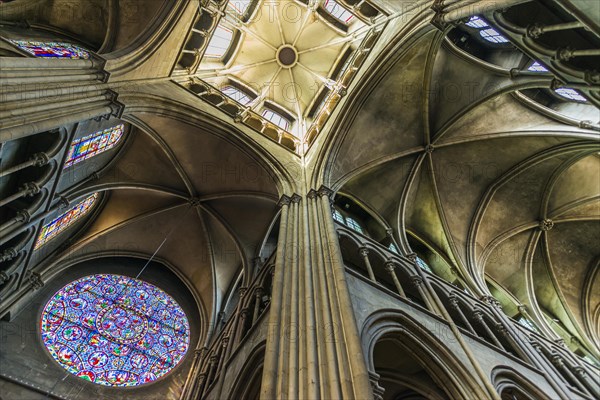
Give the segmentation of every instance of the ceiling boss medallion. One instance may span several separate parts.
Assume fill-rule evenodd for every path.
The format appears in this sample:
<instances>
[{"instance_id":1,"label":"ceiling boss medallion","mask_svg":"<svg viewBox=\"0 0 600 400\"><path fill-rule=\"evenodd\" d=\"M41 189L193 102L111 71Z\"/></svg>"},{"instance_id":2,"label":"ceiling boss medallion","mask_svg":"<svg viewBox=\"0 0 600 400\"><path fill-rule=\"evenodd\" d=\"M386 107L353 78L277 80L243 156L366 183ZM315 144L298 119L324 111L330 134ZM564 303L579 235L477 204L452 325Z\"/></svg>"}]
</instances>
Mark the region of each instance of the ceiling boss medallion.
<instances>
[{"instance_id":1,"label":"ceiling boss medallion","mask_svg":"<svg viewBox=\"0 0 600 400\"><path fill-rule=\"evenodd\" d=\"M277 51L277 60L280 66L284 68L292 68L297 64L298 60L298 53L296 49L291 45L286 44L280 47Z\"/></svg>"},{"instance_id":2,"label":"ceiling boss medallion","mask_svg":"<svg viewBox=\"0 0 600 400\"><path fill-rule=\"evenodd\" d=\"M366 59L384 25L374 23L374 17L366 17L341 0L281 0L277 2L262 0L231 0L221 5L211 2L201 9L194 27L207 26L205 39L195 36L198 32L194 29L189 35L186 48L193 44L195 58L184 51L179 63L195 75L182 84L202 98L229 114L235 123L242 123L302 155L324 125L343 95L347 93L352 79Z\"/></svg>"}]
</instances>

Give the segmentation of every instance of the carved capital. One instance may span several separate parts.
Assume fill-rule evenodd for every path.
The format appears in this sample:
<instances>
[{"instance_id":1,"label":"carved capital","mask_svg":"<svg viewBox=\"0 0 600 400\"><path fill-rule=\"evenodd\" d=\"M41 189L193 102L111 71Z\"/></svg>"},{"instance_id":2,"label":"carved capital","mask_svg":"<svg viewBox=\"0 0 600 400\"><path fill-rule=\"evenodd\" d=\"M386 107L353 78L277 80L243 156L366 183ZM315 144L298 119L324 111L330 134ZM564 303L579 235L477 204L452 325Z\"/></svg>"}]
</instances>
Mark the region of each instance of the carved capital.
<instances>
[{"instance_id":1,"label":"carved capital","mask_svg":"<svg viewBox=\"0 0 600 400\"><path fill-rule=\"evenodd\" d=\"M279 207L288 206L291 202L291 198L285 195L282 195L277 205Z\"/></svg>"},{"instance_id":2,"label":"carved capital","mask_svg":"<svg viewBox=\"0 0 600 400\"><path fill-rule=\"evenodd\" d=\"M389 272L393 274L397 266L396 265L394 262L389 261L385 263L385 269Z\"/></svg>"},{"instance_id":3,"label":"carved capital","mask_svg":"<svg viewBox=\"0 0 600 400\"><path fill-rule=\"evenodd\" d=\"M47 164L49 162L49 158L47 154L43 152L39 152L41 153L36 153L30 158L33 162L33 166L40 167Z\"/></svg>"},{"instance_id":4,"label":"carved capital","mask_svg":"<svg viewBox=\"0 0 600 400\"><path fill-rule=\"evenodd\" d=\"M40 188L37 183L33 182L28 182L21 186L19 190L22 191L24 196L31 197L39 193L41 189Z\"/></svg>"},{"instance_id":5,"label":"carved capital","mask_svg":"<svg viewBox=\"0 0 600 400\"><path fill-rule=\"evenodd\" d=\"M429 144L425 147L425 152L428 154L434 153L433 152L435 149L434 145L430 144Z\"/></svg>"},{"instance_id":6,"label":"carved capital","mask_svg":"<svg viewBox=\"0 0 600 400\"><path fill-rule=\"evenodd\" d=\"M564 360L556 353L552 353L551 356L551 360L554 365L558 367L564 367Z\"/></svg>"},{"instance_id":7,"label":"carved capital","mask_svg":"<svg viewBox=\"0 0 600 400\"><path fill-rule=\"evenodd\" d=\"M1 271L0 274L0 285L3 284L9 280L11 278L5 273L7 272Z\"/></svg>"},{"instance_id":8,"label":"carved capital","mask_svg":"<svg viewBox=\"0 0 600 400\"><path fill-rule=\"evenodd\" d=\"M312 189L307 193L307 197L310 199L314 199L318 197L318 191L314 190L316 189Z\"/></svg>"},{"instance_id":9,"label":"carved capital","mask_svg":"<svg viewBox=\"0 0 600 400\"><path fill-rule=\"evenodd\" d=\"M30 272L28 276L28 280L34 290L38 290L44 286L44 283L40 274L36 272Z\"/></svg>"},{"instance_id":10,"label":"carved capital","mask_svg":"<svg viewBox=\"0 0 600 400\"><path fill-rule=\"evenodd\" d=\"M4 251L0 257L0 262L4 262L9 261L17 257L18 253L16 249L14 248L9 248L5 250Z\"/></svg>"},{"instance_id":11,"label":"carved capital","mask_svg":"<svg viewBox=\"0 0 600 400\"><path fill-rule=\"evenodd\" d=\"M500 323L497 323L495 326L496 331L502 335L505 336L509 333L508 332L507 328L504 324Z\"/></svg>"},{"instance_id":12,"label":"carved capital","mask_svg":"<svg viewBox=\"0 0 600 400\"><path fill-rule=\"evenodd\" d=\"M359 247L359 254L363 257L367 257L369 253L369 249L365 247L361 247L360 249Z\"/></svg>"},{"instance_id":13,"label":"carved capital","mask_svg":"<svg viewBox=\"0 0 600 400\"><path fill-rule=\"evenodd\" d=\"M418 257L418 256L415 252L406 254L406 257L411 263L416 264Z\"/></svg>"},{"instance_id":14,"label":"carved capital","mask_svg":"<svg viewBox=\"0 0 600 400\"><path fill-rule=\"evenodd\" d=\"M302 198L298 194L294 193L291 198L291 202L294 203L300 203L300 202Z\"/></svg>"},{"instance_id":15,"label":"carved capital","mask_svg":"<svg viewBox=\"0 0 600 400\"><path fill-rule=\"evenodd\" d=\"M331 199L332 199L334 192L329 188L323 185L318 189L318 192L319 196L325 196L330 198Z\"/></svg>"},{"instance_id":16,"label":"carved capital","mask_svg":"<svg viewBox=\"0 0 600 400\"><path fill-rule=\"evenodd\" d=\"M555 56L556 59L563 61L569 61L574 55L573 51L569 48L567 47L563 47L565 48L560 48L556 51Z\"/></svg>"},{"instance_id":17,"label":"carved capital","mask_svg":"<svg viewBox=\"0 0 600 400\"><path fill-rule=\"evenodd\" d=\"M527 314L528 310L526 305L522 304L518 305L518 311L522 314Z\"/></svg>"},{"instance_id":18,"label":"carved capital","mask_svg":"<svg viewBox=\"0 0 600 400\"><path fill-rule=\"evenodd\" d=\"M586 372L583 367L579 366L576 366L572 369L574 369L576 375L581 378L584 379L586 378Z\"/></svg>"},{"instance_id":19,"label":"carved capital","mask_svg":"<svg viewBox=\"0 0 600 400\"><path fill-rule=\"evenodd\" d=\"M481 310L477 309L473 311L473 315L475 319L478 323L483 323L483 314Z\"/></svg>"},{"instance_id":20,"label":"carved capital","mask_svg":"<svg viewBox=\"0 0 600 400\"><path fill-rule=\"evenodd\" d=\"M458 308L458 299L456 295L452 294L448 297L448 298L450 305L454 308Z\"/></svg>"},{"instance_id":21,"label":"carved capital","mask_svg":"<svg viewBox=\"0 0 600 400\"><path fill-rule=\"evenodd\" d=\"M543 26L539 24L536 23L531 25L527 27L526 31L526 35L529 37L534 38L539 38L543 33Z\"/></svg>"},{"instance_id":22,"label":"carved capital","mask_svg":"<svg viewBox=\"0 0 600 400\"><path fill-rule=\"evenodd\" d=\"M248 289L247 287L240 287L238 288L238 292L240 296L241 297L245 297L243 296L247 293Z\"/></svg>"},{"instance_id":23,"label":"carved capital","mask_svg":"<svg viewBox=\"0 0 600 400\"><path fill-rule=\"evenodd\" d=\"M26 210L21 210L17 212L16 217L16 221L18 222L22 222L26 223L30 221L31 217L31 214Z\"/></svg>"},{"instance_id":24,"label":"carved capital","mask_svg":"<svg viewBox=\"0 0 600 400\"><path fill-rule=\"evenodd\" d=\"M420 276L416 275L412 275L410 279L414 286L418 288L419 287L423 284L423 280Z\"/></svg>"}]
</instances>

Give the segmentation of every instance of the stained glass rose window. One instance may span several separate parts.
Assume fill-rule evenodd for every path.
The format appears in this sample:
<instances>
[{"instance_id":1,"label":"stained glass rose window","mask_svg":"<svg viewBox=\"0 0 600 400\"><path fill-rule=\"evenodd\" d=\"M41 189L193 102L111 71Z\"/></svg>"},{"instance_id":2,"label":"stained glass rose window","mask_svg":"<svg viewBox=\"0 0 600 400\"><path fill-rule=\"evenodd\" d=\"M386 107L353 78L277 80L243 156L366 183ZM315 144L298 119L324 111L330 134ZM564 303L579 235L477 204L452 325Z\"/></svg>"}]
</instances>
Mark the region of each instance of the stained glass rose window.
<instances>
[{"instance_id":1,"label":"stained glass rose window","mask_svg":"<svg viewBox=\"0 0 600 400\"><path fill-rule=\"evenodd\" d=\"M159 288L146 282L121 275L100 274L85 277L70 283L57 292L46 304L41 317L41 331L43 342L53 358L64 368L72 374L95 383L108 386L134 386L152 382L168 373L181 362L188 349L190 336L187 317L175 300Z\"/></svg>"}]
</instances>

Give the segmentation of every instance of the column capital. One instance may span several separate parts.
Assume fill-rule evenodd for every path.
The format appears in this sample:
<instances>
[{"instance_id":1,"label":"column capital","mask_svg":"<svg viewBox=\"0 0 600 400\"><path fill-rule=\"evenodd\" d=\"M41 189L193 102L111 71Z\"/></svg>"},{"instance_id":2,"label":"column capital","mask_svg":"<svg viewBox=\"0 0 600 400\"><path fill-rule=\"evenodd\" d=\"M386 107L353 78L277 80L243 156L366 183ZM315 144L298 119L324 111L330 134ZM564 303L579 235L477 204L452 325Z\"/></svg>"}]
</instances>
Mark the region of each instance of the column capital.
<instances>
[{"instance_id":1,"label":"column capital","mask_svg":"<svg viewBox=\"0 0 600 400\"><path fill-rule=\"evenodd\" d=\"M361 247L357 250L359 250L359 254L364 257L369 255L369 249L366 247Z\"/></svg>"},{"instance_id":2,"label":"column capital","mask_svg":"<svg viewBox=\"0 0 600 400\"><path fill-rule=\"evenodd\" d=\"M307 197L310 199L314 199L317 198L319 194L317 190L313 189L312 189L307 193Z\"/></svg>"},{"instance_id":3,"label":"column capital","mask_svg":"<svg viewBox=\"0 0 600 400\"><path fill-rule=\"evenodd\" d=\"M586 372L584 368L579 365L575 365L573 369L574 370L576 375L583 379L585 379L586 375Z\"/></svg>"},{"instance_id":4,"label":"column capital","mask_svg":"<svg viewBox=\"0 0 600 400\"><path fill-rule=\"evenodd\" d=\"M300 202L302 198L301 196L295 193L294 193L290 199L292 203L300 203Z\"/></svg>"},{"instance_id":5,"label":"column capital","mask_svg":"<svg viewBox=\"0 0 600 400\"><path fill-rule=\"evenodd\" d=\"M278 207L288 206L291 202L291 198L290 197L286 195L282 195L279 200L277 204Z\"/></svg>"},{"instance_id":6,"label":"column capital","mask_svg":"<svg viewBox=\"0 0 600 400\"><path fill-rule=\"evenodd\" d=\"M507 328L504 324L500 323L497 323L495 326L496 331L504 336L506 336L508 332Z\"/></svg>"},{"instance_id":7,"label":"column capital","mask_svg":"<svg viewBox=\"0 0 600 400\"><path fill-rule=\"evenodd\" d=\"M2 284L9 280L10 278L6 273L5 271L1 271L0 274L0 284Z\"/></svg>"},{"instance_id":8,"label":"column capital","mask_svg":"<svg viewBox=\"0 0 600 400\"><path fill-rule=\"evenodd\" d=\"M473 315L475 318L477 322L481 323L485 322L483 320L483 313L480 309L477 309L473 310Z\"/></svg>"},{"instance_id":9,"label":"column capital","mask_svg":"<svg viewBox=\"0 0 600 400\"><path fill-rule=\"evenodd\" d=\"M417 262L418 256L416 253L412 252L413 253L409 253L405 256L410 262L414 263L413 264Z\"/></svg>"},{"instance_id":10,"label":"column capital","mask_svg":"<svg viewBox=\"0 0 600 400\"><path fill-rule=\"evenodd\" d=\"M564 361L561 356L557 353L552 353L551 356L551 360L554 365L558 367L563 367L565 366Z\"/></svg>"},{"instance_id":11,"label":"column capital","mask_svg":"<svg viewBox=\"0 0 600 400\"><path fill-rule=\"evenodd\" d=\"M416 275L414 275L410 277L411 281L416 288L420 287L423 282L423 280L420 276Z\"/></svg>"},{"instance_id":12,"label":"column capital","mask_svg":"<svg viewBox=\"0 0 600 400\"><path fill-rule=\"evenodd\" d=\"M522 314L526 314L528 311L528 309L526 305L522 304L519 304L517 308L520 313Z\"/></svg>"},{"instance_id":13,"label":"column capital","mask_svg":"<svg viewBox=\"0 0 600 400\"><path fill-rule=\"evenodd\" d=\"M45 283L44 283L40 274L36 272L30 272L27 278L33 289L33 290L37 290L43 287Z\"/></svg>"},{"instance_id":14,"label":"column capital","mask_svg":"<svg viewBox=\"0 0 600 400\"><path fill-rule=\"evenodd\" d=\"M43 152L39 152L41 153L36 153L32 155L31 159L34 163L33 165L37 167L40 167L47 164L49 162L49 158L47 154Z\"/></svg>"},{"instance_id":15,"label":"column capital","mask_svg":"<svg viewBox=\"0 0 600 400\"><path fill-rule=\"evenodd\" d=\"M458 299L456 295L454 294L450 294L450 295L448 298L449 301L451 306L454 308L458 308Z\"/></svg>"},{"instance_id":16,"label":"column capital","mask_svg":"<svg viewBox=\"0 0 600 400\"><path fill-rule=\"evenodd\" d=\"M17 257L18 253L16 249L12 247L5 250L4 251L0 256L0 262L4 262L9 261Z\"/></svg>"},{"instance_id":17,"label":"column capital","mask_svg":"<svg viewBox=\"0 0 600 400\"><path fill-rule=\"evenodd\" d=\"M397 267L397 266L394 262L390 261L387 261L385 264L385 269L391 273L394 272Z\"/></svg>"},{"instance_id":18,"label":"column capital","mask_svg":"<svg viewBox=\"0 0 600 400\"><path fill-rule=\"evenodd\" d=\"M325 196L330 198L331 200L334 193L331 189L323 185L318 189L318 194L321 196Z\"/></svg>"},{"instance_id":19,"label":"column capital","mask_svg":"<svg viewBox=\"0 0 600 400\"><path fill-rule=\"evenodd\" d=\"M17 212L16 217L17 222L22 222L26 223L30 221L31 217L31 215L28 210L27 210L24 209Z\"/></svg>"},{"instance_id":20,"label":"column capital","mask_svg":"<svg viewBox=\"0 0 600 400\"><path fill-rule=\"evenodd\" d=\"M241 297L242 297L247 293L248 289L248 288L244 286L245 287L240 287L238 288L238 292L240 296Z\"/></svg>"}]
</instances>

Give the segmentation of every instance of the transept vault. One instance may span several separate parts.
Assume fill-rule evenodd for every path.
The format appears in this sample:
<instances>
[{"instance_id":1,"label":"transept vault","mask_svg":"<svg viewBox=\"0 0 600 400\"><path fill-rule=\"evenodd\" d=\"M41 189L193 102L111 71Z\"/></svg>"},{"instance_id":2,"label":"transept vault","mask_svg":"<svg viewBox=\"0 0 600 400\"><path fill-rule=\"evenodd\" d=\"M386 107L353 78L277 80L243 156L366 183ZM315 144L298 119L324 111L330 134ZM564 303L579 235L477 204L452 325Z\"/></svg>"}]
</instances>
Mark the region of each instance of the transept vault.
<instances>
[{"instance_id":1,"label":"transept vault","mask_svg":"<svg viewBox=\"0 0 600 400\"><path fill-rule=\"evenodd\" d=\"M0 10L0 399L469 399L597 399L600 394L600 5L587 1L462 0L4 0Z\"/></svg>"}]
</instances>

